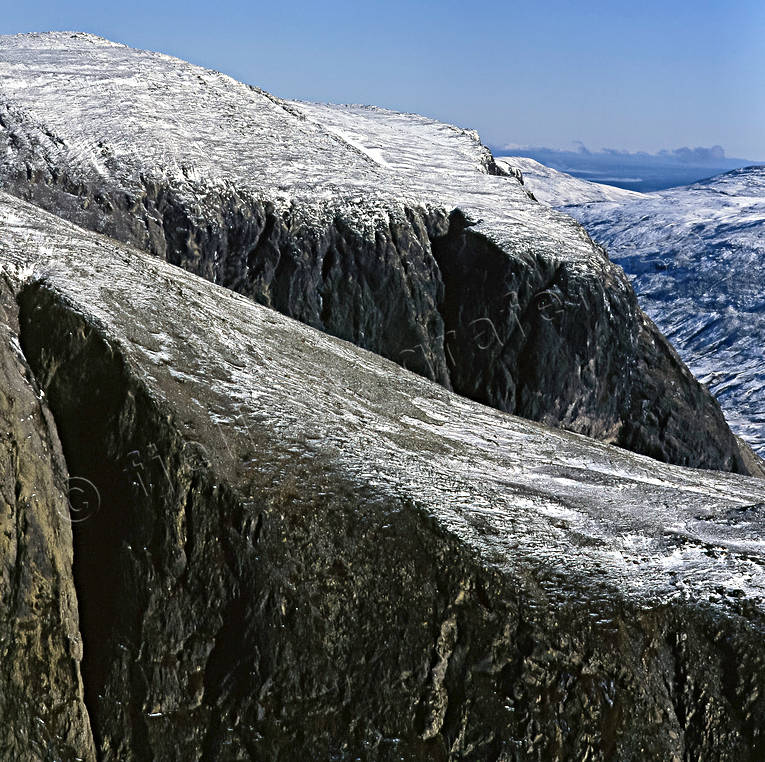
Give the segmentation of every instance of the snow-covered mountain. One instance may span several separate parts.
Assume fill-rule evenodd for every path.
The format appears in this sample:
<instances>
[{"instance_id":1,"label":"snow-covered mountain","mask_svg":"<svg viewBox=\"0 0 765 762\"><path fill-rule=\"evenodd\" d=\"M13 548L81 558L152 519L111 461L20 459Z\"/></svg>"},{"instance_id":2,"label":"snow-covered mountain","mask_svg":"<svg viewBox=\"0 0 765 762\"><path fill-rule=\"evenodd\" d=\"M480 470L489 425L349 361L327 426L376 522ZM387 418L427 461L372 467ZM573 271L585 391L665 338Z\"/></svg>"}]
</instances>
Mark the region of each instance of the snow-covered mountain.
<instances>
[{"instance_id":1,"label":"snow-covered mountain","mask_svg":"<svg viewBox=\"0 0 765 762\"><path fill-rule=\"evenodd\" d=\"M542 201L567 212L582 223L594 239L606 246L612 259L627 271L646 311L669 338L697 377L707 384L721 404L732 427L759 453L765 454L765 167L741 168L692 185L649 194L640 194L587 182L536 164L533 160L511 158L499 160L522 169L527 187Z\"/></svg>"},{"instance_id":2,"label":"snow-covered mountain","mask_svg":"<svg viewBox=\"0 0 765 762\"><path fill-rule=\"evenodd\" d=\"M475 133L414 115L376 109L287 102L223 75L164 55L131 49L90 35L53 33L0 37L0 125L5 148L0 154L0 184L8 191L73 222L131 244L323 330L390 358L464 395L506 411L596 437L673 463L748 472L748 458L732 435L716 402L695 380L639 306L627 278L572 218L532 200L513 174L500 169Z\"/></svg>"},{"instance_id":3,"label":"snow-covered mountain","mask_svg":"<svg viewBox=\"0 0 765 762\"><path fill-rule=\"evenodd\" d=\"M51 33L0 37L0 88L4 126L24 144L12 144L0 160L6 163L28 157L31 173L46 171L46 159L82 180L99 181L105 194L115 189L141 194L147 180L170 183L189 192L200 184L210 192L232 188L267 197L280 213L304 211L303 217L330 218L338 208L354 215L359 226L372 226L369 211L375 203L380 213L405 205L438 204L450 209L457 206L497 240L517 244L520 239L554 249L556 237L570 235L571 227L564 217L534 208L518 184L488 173L493 160L476 133L419 116L369 107L331 106L284 101L254 87L162 54L137 50L87 34ZM594 254L583 237L577 244L572 236L570 256L586 263Z\"/></svg>"},{"instance_id":4,"label":"snow-covered mountain","mask_svg":"<svg viewBox=\"0 0 765 762\"><path fill-rule=\"evenodd\" d=\"M0 760L330 760L708 760L760 762L765 754L765 543L765 474L757 458L732 435L716 402L640 308L627 277L574 219L532 199L512 167L498 166L474 134L427 119L370 108L291 103L183 62L74 33L0 37L0 433Z\"/></svg>"}]
</instances>

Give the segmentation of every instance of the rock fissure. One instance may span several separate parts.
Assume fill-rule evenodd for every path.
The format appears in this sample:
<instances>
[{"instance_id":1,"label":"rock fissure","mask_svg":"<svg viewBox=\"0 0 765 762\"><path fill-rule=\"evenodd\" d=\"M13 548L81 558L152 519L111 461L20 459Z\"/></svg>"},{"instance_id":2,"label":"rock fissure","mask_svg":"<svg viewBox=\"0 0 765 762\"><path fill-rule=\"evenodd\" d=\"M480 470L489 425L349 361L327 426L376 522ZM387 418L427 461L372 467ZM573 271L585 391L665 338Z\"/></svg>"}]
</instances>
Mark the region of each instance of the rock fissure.
<instances>
[{"instance_id":1,"label":"rock fissure","mask_svg":"<svg viewBox=\"0 0 765 762\"><path fill-rule=\"evenodd\" d=\"M93 742L80 673L81 646L76 598L71 578L71 541L67 492L72 493L55 426L19 342L18 312L13 285L0 273L0 381L0 619L0 662L4 666L0 678L0 757L7 759L34 759L56 760L93 759Z\"/></svg>"},{"instance_id":2,"label":"rock fissure","mask_svg":"<svg viewBox=\"0 0 765 762\"><path fill-rule=\"evenodd\" d=\"M194 638L195 622L174 622L158 641L156 600L152 601L153 586L160 585L186 596L199 582L192 572L204 554L219 555L227 571L221 584L231 591L241 559L233 551L210 546L197 548L193 540L201 502L214 510L217 502L223 521L236 514L236 498L223 492L199 462L189 462L186 448L168 426L152 401L126 370L119 349L108 344L96 327L88 325L42 286L31 285L20 292L20 338L54 414L70 472L90 485L99 499L99 511L73 524L75 587L80 608L80 625L84 648L82 668L86 698L100 759L154 759L150 722L173 711L158 689L157 674L177 660L184 666L177 671L188 675L190 668L182 662L190 658L195 670L204 670L210 656L204 635ZM235 658L240 642L218 642L220 635L214 638L213 659ZM199 601L210 618L232 594L220 588L210 601ZM178 640L186 645L179 660L172 647ZM196 713L206 713L200 704Z\"/></svg>"}]
</instances>

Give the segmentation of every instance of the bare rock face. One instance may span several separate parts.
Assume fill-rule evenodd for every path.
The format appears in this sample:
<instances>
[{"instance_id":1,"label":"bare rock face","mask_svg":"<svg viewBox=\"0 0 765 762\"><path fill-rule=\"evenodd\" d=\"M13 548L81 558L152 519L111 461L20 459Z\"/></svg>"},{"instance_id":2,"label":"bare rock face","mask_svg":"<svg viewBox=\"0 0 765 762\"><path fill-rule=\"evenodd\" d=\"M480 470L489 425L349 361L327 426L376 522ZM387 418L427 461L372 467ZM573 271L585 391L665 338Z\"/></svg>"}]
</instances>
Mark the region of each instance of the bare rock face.
<instances>
[{"instance_id":1,"label":"bare rock face","mask_svg":"<svg viewBox=\"0 0 765 762\"><path fill-rule=\"evenodd\" d=\"M761 479L676 467L478 405L373 354L322 333L158 260L71 225L8 196L0 194L0 255L16 297L21 348L53 414L70 473L96 485L102 509L74 527L74 576L81 613L86 699L101 760L367 759L374 760L762 759L765 712L765 555L762 548L764 489Z\"/></svg>"},{"instance_id":2,"label":"bare rock face","mask_svg":"<svg viewBox=\"0 0 765 762\"><path fill-rule=\"evenodd\" d=\"M0 479L0 704L0 758L11 760L53 760L94 759L94 750L80 673L82 649L75 590L71 574L72 546L68 493L71 489L76 510L85 506L77 500L82 485L69 481L55 428L18 344L17 305L7 282L0 276Z\"/></svg>"},{"instance_id":3,"label":"bare rock face","mask_svg":"<svg viewBox=\"0 0 765 762\"><path fill-rule=\"evenodd\" d=\"M692 376L669 343L639 309L630 288L605 259L584 276L567 261L538 259L521 265L510 265L505 251L471 231L459 214L454 214L448 235L434 242L434 253L445 283L444 318L449 335L446 346L453 363L451 378L454 389L475 400L554 426L558 425L672 463L760 474L757 457L747 460L735 438L718 434L726 426L717 402ZM515 309L508 309L508 294L512 295Z\"/></svg>"},{"instance_id":4,"label":"bare rock face","mask_svg":"<svg viewBox=\"0 0 765 762\"><path fill-rule=\"evenodd\" d=\"M6 189L73 222L131 244L317 328L371 350L464 395L512 413L588 435L676 464L748 473L752 471L711 395L695 381L666 341L642 312L625 275L573 220L533 201L514 174L500 170L476 134L420 117L369 108L346 108L284 101L220 75L165 56L132 50L91 36L58 34L5 37L0 40L0 124L7 148L0 158L0 178Z\"/></svg>"}]
</instances>

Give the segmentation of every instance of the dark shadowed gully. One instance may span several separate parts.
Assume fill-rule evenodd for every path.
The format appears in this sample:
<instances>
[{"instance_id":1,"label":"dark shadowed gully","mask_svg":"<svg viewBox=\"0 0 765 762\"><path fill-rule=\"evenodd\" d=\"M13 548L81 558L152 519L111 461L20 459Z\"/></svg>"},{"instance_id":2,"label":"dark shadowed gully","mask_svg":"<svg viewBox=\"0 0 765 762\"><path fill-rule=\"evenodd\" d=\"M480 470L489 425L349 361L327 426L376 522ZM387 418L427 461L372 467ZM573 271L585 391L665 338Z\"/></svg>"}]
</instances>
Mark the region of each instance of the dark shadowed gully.
<instances>
[{"instance_id":1,"label":"dark shadowed gully","mask_svg":"<svg viewBox=\"0 0 765 762\"><path fill-rule=\"evenodd\" d=\"M72 578L72 538L69 521L67 473L55 426L18 344L17 307L12 289L0 273L0 477L0 758L9 760L74 759L77 755L93 759L93 745L78 666L82 653L75 588Z\"/></svg>"}]
</instances>

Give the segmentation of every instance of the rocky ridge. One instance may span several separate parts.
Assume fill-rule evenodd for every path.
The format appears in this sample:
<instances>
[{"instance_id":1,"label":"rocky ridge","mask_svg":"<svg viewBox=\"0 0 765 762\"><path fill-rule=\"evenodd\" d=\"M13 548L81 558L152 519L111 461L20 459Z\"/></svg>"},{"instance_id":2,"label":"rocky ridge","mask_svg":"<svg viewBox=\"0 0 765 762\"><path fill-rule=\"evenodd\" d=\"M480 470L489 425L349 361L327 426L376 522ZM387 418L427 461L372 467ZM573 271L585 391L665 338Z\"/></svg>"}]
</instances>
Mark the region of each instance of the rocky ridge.
<instances>
[{"instance_id":1,"label":"rocky ridge","mask_svg":"<svg viewBox=\"0 0 765 762\"><path fill-rule=\"evenodd\" d=\"M0 193L0 250L13 345L3 343L3 359L31 372L17 377L15 397L30 399L37 432L54 420L70 476L85 479L99 490L100 511L74 526L74 581L81 613L86 701L100 759L426 759L760 759L763 753L765 565L762 543L765 490L760 479L675 467L477 405L378 357L125 246L85 231ZM92 759L76 669L70 672L71 740L79 757ZM40 738L45 731L12 705L2 726ZM13 577L4 583L3 600L36 596ZM40 514L29 502L11 503L16 526ZM41 669L32 652L15 656L21 674ZM29 452L45 480L56 474L56 464ZM62 634L51 657L70 658ZM73 759L59 748L37 758ZM72 553L62 530L62 554Z\"/></svg>"}]
</instances>

